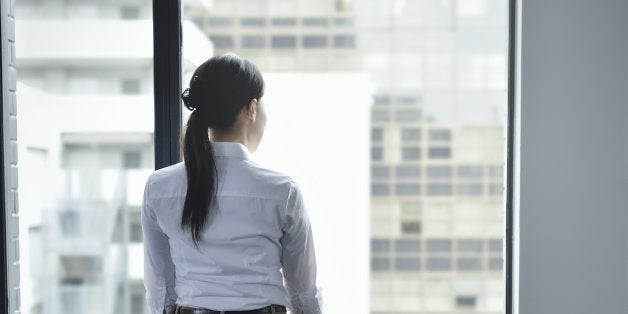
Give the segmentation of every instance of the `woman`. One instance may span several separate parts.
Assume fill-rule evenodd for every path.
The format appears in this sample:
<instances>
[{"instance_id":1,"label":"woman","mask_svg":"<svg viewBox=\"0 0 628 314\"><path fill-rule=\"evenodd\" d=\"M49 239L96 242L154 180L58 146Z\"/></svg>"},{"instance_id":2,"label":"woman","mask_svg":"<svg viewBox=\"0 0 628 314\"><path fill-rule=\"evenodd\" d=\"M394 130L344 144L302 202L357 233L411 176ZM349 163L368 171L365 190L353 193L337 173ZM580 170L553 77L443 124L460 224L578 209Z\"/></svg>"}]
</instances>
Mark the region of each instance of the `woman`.
<instances>
[{"instance_id":1,"label":"woman","mask_svg":"<svg viewBox=\"0 0 628 314\"><path fill-rule=\"evenodd\" d=\"M263 102L264 82L259 70L250 62L232 54L210 58L198 68L182 97L186 107L192 111L188 121L183 144L184 162L157 171L150 176L146 184L142 212L145 253L145 285L151 313L174 312L184 314L219 313L286 313L286 305L295 313L321 313L320 295L316 287L316 264L311 229L299 189L290 177L266 169L250 160L249 153L256 150L263 136L266 120ZM211 142L208 136L208 128L211 134Z\"/></svg>"}]
</instances>

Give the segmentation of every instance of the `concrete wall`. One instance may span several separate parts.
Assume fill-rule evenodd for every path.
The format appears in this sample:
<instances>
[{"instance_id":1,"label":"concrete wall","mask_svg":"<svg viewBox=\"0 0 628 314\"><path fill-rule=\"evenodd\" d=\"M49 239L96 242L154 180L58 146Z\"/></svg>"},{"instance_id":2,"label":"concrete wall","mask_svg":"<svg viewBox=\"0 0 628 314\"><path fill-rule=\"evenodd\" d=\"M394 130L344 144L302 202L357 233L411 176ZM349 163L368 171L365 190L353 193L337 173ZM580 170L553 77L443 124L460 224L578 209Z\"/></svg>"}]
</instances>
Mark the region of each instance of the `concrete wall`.
<instances>
[{"instance_id":1,"label":"concrete wall","mask_svg":"<svg viewBox=\"0 0 628 314\"><path fill-rule=\"evenodd\" d=\"M14 17L14 0L1 1L0 14L1 32L2 92L3 145L4 159L4 178L5 188L4 192L5 219L8 233L1 238L6 242L8 274L7 279L9 304L8 313L19 313L20 305L20 275L19 234L17 192L18 183L17 176L17 122L16 85L17 81L16 72Z\"/></svg>"},{"instance_id":2,"label":"concrete wall","mask_svg":"<svg viewBox=\"0 0 628 314\"><path fill-rule=\"evenodd\" d=\"M628 313L628 30L628 0L524 0L519 2L518 41L520 66L517 79L519 130L516 138L519 143L515 165L518 171L515 199L518 227L518 254L514 261L518 263L516 308L521 314L594 313Z\"/></svg>"}]
</instances>

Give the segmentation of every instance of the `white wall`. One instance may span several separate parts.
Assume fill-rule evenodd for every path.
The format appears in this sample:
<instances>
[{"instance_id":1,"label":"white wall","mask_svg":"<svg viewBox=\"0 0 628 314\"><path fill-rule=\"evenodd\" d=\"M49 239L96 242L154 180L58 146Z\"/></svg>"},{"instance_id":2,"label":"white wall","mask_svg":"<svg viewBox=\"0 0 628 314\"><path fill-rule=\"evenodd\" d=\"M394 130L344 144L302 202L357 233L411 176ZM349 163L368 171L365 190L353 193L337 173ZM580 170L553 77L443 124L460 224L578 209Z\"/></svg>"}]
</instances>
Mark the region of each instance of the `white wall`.
<instances>
[{"instance_id":1,"label":"white wall","mask_svg":"<svg viewBox=\"0 0 628 314\"><path fill-rule=\"evenodd\" d=\"M516 187L515 201L519 227L518 267L518 313L527 314L628 313L628 1L620 0L520 0L519 46L520 70L517 84L520 127L517 139L520 143L515 165L518 169L520 184Z\"/></svg>"}]
</instances>

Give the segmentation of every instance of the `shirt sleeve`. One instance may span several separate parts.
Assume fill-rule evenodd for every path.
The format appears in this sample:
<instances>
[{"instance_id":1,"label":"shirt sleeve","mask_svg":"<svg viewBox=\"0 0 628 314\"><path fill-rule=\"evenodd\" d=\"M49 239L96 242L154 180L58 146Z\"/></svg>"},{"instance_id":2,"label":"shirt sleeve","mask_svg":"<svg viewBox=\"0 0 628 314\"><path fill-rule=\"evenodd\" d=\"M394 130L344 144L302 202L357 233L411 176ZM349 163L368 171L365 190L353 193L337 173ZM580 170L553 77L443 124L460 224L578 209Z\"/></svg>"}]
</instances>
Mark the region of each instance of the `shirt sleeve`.
<instances>
[{"instance_id":1,"label":"shirt sleeve","mask_svg":"<svg viewBox=\"0 0 628 314\"><path fill-rule=\"evenodd\" d=\"M311 227L307 213L305 209L300 191L297 186L293 183L288 199L286 211L286 220L284 226L283 235L281 240L282 248L282 264L286 287L290 299L292 312L296 314L317 314L322 313L322 299L320 291L316 283L316 261Z\"/></svg>"},{"instance_id":2,"label":"shirt sleeve","mask_svg":"<svg viewBox=\"0 0 628 314\"><path fill-rule=\"evenodd\" d=\"M176 305L177 296L175 290L175 270L170 253L170 247L167 236L158 225L155 214L149 203L149 180L145 188L141 214L141 218L144 240L144 283L146 291L146 296L150 313L154 314L173 313Z\"/></svg>"}]
</instances>

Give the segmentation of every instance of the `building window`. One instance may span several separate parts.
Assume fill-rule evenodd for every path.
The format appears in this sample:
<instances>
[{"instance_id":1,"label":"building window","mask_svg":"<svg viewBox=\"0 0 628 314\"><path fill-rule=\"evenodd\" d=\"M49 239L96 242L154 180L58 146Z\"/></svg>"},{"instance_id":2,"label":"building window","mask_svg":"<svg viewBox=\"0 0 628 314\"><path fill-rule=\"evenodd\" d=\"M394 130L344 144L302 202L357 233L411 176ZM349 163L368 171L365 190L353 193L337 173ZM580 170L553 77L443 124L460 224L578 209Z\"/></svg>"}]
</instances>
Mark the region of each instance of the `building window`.
<instances>
[{"instance_id":1,"label":"building window","mask_svg":"<svg viewBox=\"0 0 628 314\"><path fill-rule=\"evenodd\" d=\"M421 129L419 128L402 128L401 133L403 142L404 141L417 141L421 140Z\"/></svg>"},{"instance_id":2,"label":"building window","mask_svg":"<svg viewBox=\"0 0 628 314\"><path fill-rule=\"evenodd\" d=\"M489 185L489 194L492 196L501 196L503 193L504 187L502 183L493 183Z\"/></svg>"},{"instance_id":3,"label":"building window","mask_svg":"<svg viewBox=\"0 0 628 314\"><path fill-rule=\"evenodd\" d=\"M395 169L395 175L399 178L419 178L420 176L420 167L418 166L397 166Z\"/></svg>"},{"instance_id":4,"label":"building window","mask_svg":"<svg viewBox=\"0 0 628 314\"><path fill-rule=\"evenodd\" d=\"M490 166L488 170L489 172L489 176L492 178L503 178L503 174L504 170L503 166L499 165L495 166Z\"/></svg>"},{"instance_id":5,"label":"building window","mask_svg":"<svg viewBox=\"0 0 628 314\"><path fill-rule=\"evenodd\" d=\"M376 94L373 96L374 100L374 104L377 105L389 105L391 102L391 98L389 94Z\"/></svg>"},{"instance_id":6,"label":"building window","mask_svg":"<svg viewBox=\"0 0 628 314\"><path fill-rule=\"evenodd\" d=\"M419 110L415 110L405 109L403 110L397 110L395 113L395 118L397 122L416 122L420 121L421 117L421 111Z\"/></svg>"},{"instance_id":7,"label":"building window","mask_svg":"<svg viewBox=\"0 0 628 314\"><path fill-rule=\"evenodd\" d=\"M402 234L407 235L416 235L421 233L421 225L420 221L416 220L403 220L401 223L401 230Z\"/></svg>"},{"instance_id":8,"label":"building window","mask_svg":"<svg viewBox=\"0 0 628 314\"><path fill-rule=\"evenodd\" d=\"M355 36L353 35L337 35L333 37L334 47L336 48L355 48Z\"/></svg>"},{"instance_id":9,"label":"building window","mask_svg":"<svg viewBox=\"0 0 628 314\"><path fill-rule=\"evenodd\" d=\"M140 221L133 221L130 226L130 238L129 240L134 243L142 243L143 241L143 232L142 228L141 223Z\"/></svg>"},{"instance_id":10,"label":"building window","mask_svg":"<svg viewBox=\"0 0 628 314\"><path fill-rule=\"evenodd\" d=\"M489 270L494 271L502 271L503 267L503 259L501 258L490 258L489 263Z\"/></svg>"},{"instance_id":11,"label":"building window","mask_svg":"<svg viewBox=\"0 0 628 314\"><path fill-rule=\"evenodd\" d=\"M373 127L375 128L371 128L371 141L376 142L382 141L383 139L383 133L384 133L383 129L378 127Z\"/></svg>"},{"instance_id":12,"label":"building window","mask_svg":"<svg viewBox=\"0 0 628 314\"><path fill-rule=\"evenodd\" d=\"M265 46L265 40L264 36L252 35L246 35L241 38L241 44L243 48L254 49L264 48Z\"/></svg>"},{"instance_id":13,"label":"building window","mask_svg":"<svg viewBox=\"0 0 628 314\"><path fill-rule=\"evenodd\" d=\"M304 18L302 21L302 25L306 27L327 27L328 25L328 20L325 18Z\"/></svg>"},{"instance_id":14,"label":"building window","mask_svg":"<svg viewBox=\"0 0 628 314\"><path fill-rule=\"evenodd\" d=\"M390 250L390 240L388 239L384 239L372 238L371 241L371 252L376 253L388 253Z\"/></svg>"},{"instance_id":15,"label":"building window","mask_svg":"<svg viewBox=\"0 0 628 314\"><path fill-rule=\"evenodd\" d=\"M457 261L457 268L462 271L478 271L482 270L482 264L480 258L458 258Z\"/></svg>"},{"instance_id":16,"label":"building window","mask_svg":"<svg viewBox=\"0 0 628 314\"><path fill-rule=\"evenodd\" d=\"M430 147L428 151L428 154L429 158L436 159L446 159L451 157L451 149L448 147Z\"/></svg>"},{"instance_id":17,"label":"building window","mask_svg":"<svg viewBox=\"0 0 628 314\"><path fill-rule=\"evenodd\" d=\"M420 260L417 258L396 258L395 261L395 269L399 271L418 271L420 268Z\"/></svg>"},{"instance_id":18,"label":"building window","mask_svg":"<svg viewBox=\"0 0 628 314\"><path fill-rule=\"evenodd\" d=\"M272 39L272 48L295 48L296 46L296 38L295 36L287 35L280 35L278 36L273 36Z\"/></svg>"},{"instance_id":19,"label":"building window","mask_svg":"<svg viewBox=\"0 0 628 314\"><path fill-rule=\"evenodd\" d=\"M123 168L126 169L137 169L141 168L141 153L138 151L125 151L122 156L123 162Z\"/></svg>"},{"instance_id":20,"label":"building window","mask_svg":"<svg viewBox=\"0 0 628 314\"><path fill-rule=\"evenodd\" d=\"M380 179L383 178L388 178L390 174L390 171L388 166L372 166L371 169L371 177Z\"/></svg>"},{"instance_id":21,"label":"building window","mask_svg":"<svg viewBox=\"0 0 628 314\"><path fill-rule=\"evenodd\" d=\"M273 18L271 21L272 26L279 27L292 27L296 26L296 22L297 23L295 18Z\"/></svg>"},{"instance_id":22,"label":"building window","mask_svg":"<svg viewBox=\"0 0 628 314\"><path fill-rule=\"evenodd\" d=\"M387 184L371 184L371 195L374 196L386 196L390 194L389 187Z\"/></svg>"},{"instance_id":23,"label":"building window","mask_svg":"<svg viewBox=\"0 0 628 314\"><path fill-rule=\"evenodd\" d=\"M371 160L374 161L379 161L383 160L383 151L382 147L372 147L371 150Z\"/></svg>"},{"instance_id":24,"label":"building window","mask_svg":"<svg viewBox=\"0 0 628 314\"><path fill-rule=\"evenodd\" d=\"M140 80L136 79L123 79L121 82L121 86L122 94L126 95L139 94L140 94Z\"/></svg>"},{"instance_id":25,"label":"building window","mask_svg":"<svg viewBox=\"0 0 628 314\"><path fill-rule=\"evenodd\" d=\"M421 149L418 147L403 147L402 150L402 160L407 161L415 160L419 160L421 156Z\"/></svg>"},{"instance_id":26,"label":"building window","mask_svg":"<svg viewBox=\"0 0 628 314\"><path fill-rule=\"evenodd\" d=\"M346 17L342 17L340 18L336 18L333 20L334 24L334 26L345 27L351 27L355 26L355 20L354 18Z\"/></svg>"},{"instance_id":27,"label":"building window","mask_svg":"<svg viewBox=\"0 0 628 314\"><path fill-rule=\"evenodd\" d=\"M428 258L427 261L427 270L430 271L448 271L452 269L452 264L450 259L448 258Z\"/></svg>"},{"instance_id":28,"label":"building window","mask_svg":"<svg viewBox=\"0 0 628 314\"><path fill-rule=\"evenodd\" d=\"M451 167L449 166L428 166L427 170L427 174L428 178L451 178L453 172Z\"/></svg>"},{"instance_id":29,"label":"building window","mask_svg":"<svg viewBox=\"0 0 628 314\"><path fill-rule=\"evenodd\" d=\"M458 185L458 194L462 196L478 196L482 195L483 191L483 187L482 184L476 183L463 183Z\"/></svg>"},{"instance_id":30,"label":"building window","mask_svg":"<svg viewBox=\"0 0 628 314\"><path fill-rule=\"evenodd\" d=\"M262 18L243 18L241 19L240 20L240 25L244 27L254 27L256 28L261 27L265 27L266 25L266 20Z\"/></svg>"},{"instance_id":31,"label":"building window","mask_svg":"<svg viewBox=\"0 0 628 314\"><path fill-rule=\"evenodd\" d=\"M375 122L385 122L390 120L390 115L388 111L382 110L373 110L372 113L372 121Z\"/></svg>"},{"instance_id":32,"label":"building window","mask_svg":"<svg viewBox=\"0 0 628 314\"><path fill-rule=\"evenodd\" d=\"M482 240L478 239L459 239L457 242L457 251L463 253L480 253L482 252L484 247L484 243Z\"/></svg>"},{"instance_id":33,"label":"building window","mask_svg":"<svg viewBox=\"0 0 628 314\"><path fill-rule=\"evenodd\" d=\"M399 196L416 196L420 195L420 188L419 184L396 184L395 189L395 194Z\"/></svg>"},{"instance_id":34,"label":"building window","mask_svg":"<svg viewBox=\"0 0 628 314\"><path fill-rule=\"evenodd\" d=\"M397 95L396 99L396 103L400 105L413 105L418 104L420 100L420 96L416 94L412 93L405 93L403 94Z\"/></svg>"},{"instance_id":35,"label":"building window","mask_svg":"<svg viewBox=\"0 0 628 314\"><path fill-rule=\"evenodd\" d=\"M210 40L211 40L215 48L220 49L232 49L234 46L234 39L230 36L210 36Z\"/></svg>"},{"instance_id":36,"label":"building window","mask_svg":"<svg viewBox=\"0 0 628 314\"><path fill-rule=\"evenodd\" d=\"M431 129L433 130L429 130L429 137L430 141L450 141L451 139L451 131L446 129Z\"/></svg>"},{"instance_id":37,"label":"building window","mask_svg":"<svg viewBox=\"0 0 628 314\"><path fill-rule=\"evenodd\" d=\"M463 178L474 178L478 179L483 177L483 170L482 166L475 166L461 165L463 166L458 166L458 177Z\"/></svg>"},{"instance_id":38,"label":"building window","mask_svg":"<svg viewBox=\"0 0 628 314\"><path fill-rule=\"evenodd\" d=\"M472 296L457 296L456 299L456 307L460 309L472 309L476 307L476 297Z\"/></svg>"},{"instance_id":39,"label":"building window","mask_svg":"<svg viewBox=\"0 0 628 314\"><path fill-rule=\"evenodd\" d=\"M452 241L449 239L428 239L426 244L427 246L427 251L431 253L444 252L451 252L452 248Z\"/></svg>"},{"instance_id":40,"label":"building window","mask_svg":"<svg viewBox=\"0 0 628 314\"><path fill-rule=\"evenodd\" d=\"M304 35L302 39L303 41L303 47L306 48L326 48L328 44L327 39L327 37L323 35Z\"/></svg>"},{"instance_id":41,"label":"building window","mask_svg":"<svg viewBox=\"0 0 628 314\"><path fill-rule=\"evenodd\" d=\"M136 6L125 5L120 8L120 11L121 19L126 20L132 20L139 19L140 17L140 7Z\"/></svg>"},{"instance_id":42,"label":"building window","mask_svg":"<svg viewBox=\"0 0 628 314\"><path fill-rule=\"evenodd\" d=\"M374 271L388 271L390 268L390 263L388 259L389 258L371 258L371 270Z\"/></svg>"},{"instance_id":43,"label":"building window","mask_svg":"<svg viewBox=\"0 0 628 314\"><path fill-rule=\"evenodd\" d=\"M225 28L233 26L234 22L234 18L223 18L213 17L208 20L208 23L210 27L221 28Z\"/></svg>"},{"instance_id":44,"label":"building window","mask_svg":"<svg viewBox=\"0 0 628 314\"><path fill-rule=\"evenodd\" d=\"M420 250L420 240L416 239L397 239L395 242L395 251L399 253L407 253L409 252L414 253L418 253Z\"/></svg>"},{"instance_id":45,"label":"building window","mask_svg":"<svg viewBox=\"0 0 628 314\"><path fill-rule=\"evenodd\" d=\"M452 194L452 186L449 184L428 184L427 189L427 194L431 196L447 196Z\"/></svg>"},{"instance_id":46,"label":"building window","mask_svg":"<svg viewBox=\"0 0 628 314\"><path fill-rule=\"evenodd\" d=\"M493 239L489 240L489 249L491 253L502 253L503 247L503 243L501 239Z\"/></svg>"}]
</instances>

